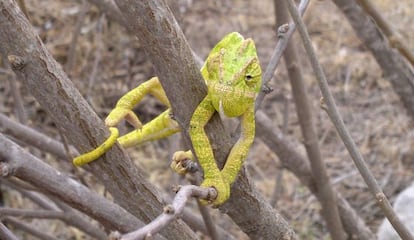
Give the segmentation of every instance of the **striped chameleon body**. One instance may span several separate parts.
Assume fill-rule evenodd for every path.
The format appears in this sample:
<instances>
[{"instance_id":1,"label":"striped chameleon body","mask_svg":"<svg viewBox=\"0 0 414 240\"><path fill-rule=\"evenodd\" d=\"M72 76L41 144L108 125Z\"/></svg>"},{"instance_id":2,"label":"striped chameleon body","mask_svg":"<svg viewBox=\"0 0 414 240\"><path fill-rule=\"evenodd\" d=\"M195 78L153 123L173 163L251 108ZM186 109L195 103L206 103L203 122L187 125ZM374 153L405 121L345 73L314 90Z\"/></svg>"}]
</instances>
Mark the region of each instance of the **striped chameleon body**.
<instances>
[{"instance_id":1,"label":"striped chameleon body","mask_svg":"<svg viewBox=\"0 0 414 240\"><path fill-rule=\"evenodd\" d=\"M261 86L261 71L254 42L250 39L245 39L238 33L234 32L227 35L213 48L201 70L202 75L208 88L208 93L195 110L190 121L189 133L195 154L204 172L204 179L201 186L216 188L218 196L209 202L216 206L222 204L230 197L230 186L235 180L252 143L255 135L254 103ZM78 166L88 163L98 158L106 152L117 140L119 144L125 147L133 146L143 142L163 138L180 131L178 124L171 117L171 110L168 109L150 122L142 125L137 116L132 112L132 108L147 94L153 95L169 108L170 104L159 82L158 78L154 77L129 92L123 96L105 120L106 125L111 128L111 136L103 144L92 151L79 156L74 159L74 164ZM233 147L222 170L217 167L211 145L204 129L205 126L215 112L219 112L229 117L240 117L241 125L241 131L240 138ZM185 159L195 159L191 151L180 151L175 153L173 157L172 168L178 172L184 173L181 162ZM114 127L124 118L137 129L118 138L117 131Z\"/></svg>"}]
</instances>

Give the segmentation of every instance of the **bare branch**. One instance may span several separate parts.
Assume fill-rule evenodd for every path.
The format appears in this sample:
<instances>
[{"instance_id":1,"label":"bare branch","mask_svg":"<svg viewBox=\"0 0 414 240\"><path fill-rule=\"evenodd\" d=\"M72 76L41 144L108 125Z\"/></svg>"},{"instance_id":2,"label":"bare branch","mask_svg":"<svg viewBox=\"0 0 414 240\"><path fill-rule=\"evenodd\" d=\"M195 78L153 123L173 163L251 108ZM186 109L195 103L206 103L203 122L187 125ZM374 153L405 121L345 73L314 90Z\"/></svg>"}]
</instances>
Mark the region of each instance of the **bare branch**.
<instances>
[{"instance_id":1,"label":"bare branch","mask_svg":"<svg viewBox=\"0 0 414 240\"><path fill-rule=\"evenodd\" d=\"M335 197L325 165L322 159L317 134L314 125L314 119L312 112L310 101L302 74L294 44L293 39L287 45L284 55L284 58L290 81L293 96L296 106L296 110L300 126L304 140L304 144L310 163L311 168L316 184L317 191L322 209L322 214L326 223L332 239L345 239L345 235L339 215ZM279 25L287 21L289 17L287 11L286 5L284 0L275 0L274 2L276 9L276 20Z\"/></svg>"},{"instance_id":2,"label":"bare branch","mask_svg":"<svg viewBox=\"0 0 414 240\"><path fill-rule=\"evenodd\" d=\"M84 215L58 200L54 199L56 206L53 202L37 192L29 191L23 189L12 181L2 180L0 179L1 182L19 192L24 196L28 198L46 210L59 211L63 210L64 214L61 220L67 224L76 227L84 232L97 239L105 239L107 235L103 230L93 224L90 218Z\"/></svg>"},{"instance_id":3,"label":"bare branch","mask_svg":"<svg viewBox=\"0 0 414 240\"><path fill-rule=\"evenodd\" d=\"M278 41L276 46L272 54L271 58L263 76L262 89L257 98L255 107L256 111L260 105L263 101L266 93L263 90L265 85L269 83L272 78L275 71L286 47L287 47L288 43L292 36L295 31L296 27L295 23L293 21L286 25L281 25L278 29ZM301 15L303 15L308 5L309 0L301 0L298 7Z\"/></svg>"},{"instance_id":4,"label":"bare branch","mask_svg":"<svg viewBox=\"0 0 414 240\"><path fill-rule=\"evenodd\" d=\"M45 233L40 231L34 227L30 225L11 217L8 217L4 219L4 221L11 225L12 225L16 228L28 233L40 239L45 240L58 240L58 239Z\"/></svg>"},{"instance_id":5,"label":"bare branch","mask_svg":"<svg viewBox=\"0 0 414 240\"><path fill-rule=\"evenodd\" d=\"M275 152L284 167L293 173L300 181L303 184L319 199L319 196L315 180L310 168L308 161L299 154L292 143L288 142L278 128L272 124L272 121L260 110L256 113L257 129L257 135L271 150ZM336 195L338 208L342 222L346 231L359 239L369 240L370 239L375 239L374 235L365 224L355 211L344 198L343 198L338 194Z\"/></svg>"},{"instance_id":6,"label":"bare branch","mask_svg":"<svg viewBox=\"0 0 414 240\"><path fill-rule=\"evenodd\" d=\"M4 225L0 220L0 235L1 239L16 240L20 240Z\"/></svg>"},{"instance_id":7,"label":"bare branch","mask_svg":"<svg viewBox=\"0 0 414 240\"><path fill-rule=\"evenodd\" d=\"M0 215L7 216L12 216L25 218L29 218L50 219L60 219L64 218L64 213L59 211L45 210L38 210L18 209L10 208L0 207Z\"/></svg>"},{"instance_id":8,"label":"bare branch","mask_svg":"<svg viewBox=\"0 0 414 240\"><path fill-rule=\"evenodd\" d=\"M385 196L366 164L361 154L357 148L355 143L349 133L338 111L333 97L330 91L325 75L321 66L318 61L308 33L302 19L297 11L293 0L286 0L288 4L288 8L292 17L298 26L298 30L301 36L306 52L315 74L326 105L325 109L327 112L352 158L361 175L366 183L373 196L377 201L378 205L380 206L387 218L399 234L402 239L414 239L406 227L402 223L392 208L388 200Z\"/></svg>"},{"instance_id":9,"label":"bare branch","mask_svg":"<svg viewBox=\"0 0 414 240\"><path fill-rule=\"evenodd\" d=\"M383 72L384 78L390 81L394 90L399 96L403 104L411 118L414 118L414 91L414 68L399 53L393 50L385 39L378 26L364 11L356 2L356 0L332 0L343 13L346 17L358 36L372 53Z\"/></svg>"},{"instance_id":10,"label":"bare branch","mask_svg":"<svg viewBox=\"0 0 414 240\"><path fill-rule=\"evenodd\" d=\"M69 47L67 61L65 67L65 71L70 75L72 71L72 69L75 63L76 57L76 48L78 41L78 40L84 20L85 17L90 8L90 6L86 0L83 0L79 10L76 22L74 29L72 33L72 38Z\"/></svg>"},{"instance_id":11,"label":"bare branch","mask_svg":"<svg viewBox=\"0 0 414 240\"><path fill-rule=\"evenodd\" d=\"M14 55L16 65L13 69L31 93L54 121L57 126L74 146L82 152L86 152L93 149L105 140L109 134L109 131L76 89L56 61L54 60L19 9L13 0L2 0L0 4L0 42L1 40L0 51L4 56ZM134 215L146 221L153 219L162 211L162 205L161 198L155 188L145 179L143 174L117 144L99 160L89 164L90 170L105 186L114 198L116 202ZM183 239L195 239L195 233L185 224L179 220L171 224L163 233L172 238Z\"/></svg>"},{"instance_id":12,"label":"bare branch","mask_svg":"<svg viewBox=\"0 0 414 240\"><path fill-rule=\"evenodd\" d=\"M178 187L178 191L171 205L165 206L162 214L144 227L133 232L128 233L123 235L120 239L125 240L138 240L145 239L146 236L152 235L158 232L169 224L177 218L181 216L183 212L186 203L191 197L202 199L215 199L211 196L215 196L218 194L214 188L204 188L192 185Z\"/></svg>"},{"instance_id":13,"label":"bare branch","mask_svg":"<svg viewBox=\"0 0 414 240\"><path fill-rule=\"evenodd\" d=\"M394 28L384 17L371 1L367 0L356 0L359 4L364 10L366 12L372 17L382 31L387 37L391 46L392 47L397 49L410 63L414 68L414 56L412 52L408 46L404 44L403 40L401 36Z\"/></svg>"},{"instance_id":14,"label":"bare branch","mask_svg":"<svg viewBox=\"0 0 414 240\"><path fill-rule=\"evenodd\" d=\"M43 151L53 154L59 158L63 159L67 158L63 144L27 126L20 124L4 115L4 114L0 113L0 127L2 128L2 132L10 135L17 139L35 147ZM69 147L70 154L75 155L79 154L77 150L72 146Z\"/></svg>"},{"instance_id":15,"label":"bare branch","mask_svg":"<svg viewBox=\"0 0 414 240\"><path fill-rule=\"evenodd\" d=\"M13 175L35 186L45 194L57 197L71 206L85 213L98 221L109 229L114 229L125 232L134 229L138 226L143 226L143 223L138 220L125 210L111 202L105 198L91 191L83 185L52 168L37 158L26 152L21 147L4 137L4 135L0 134L0 143L3 147L0 150L0 176L1 174L1 169L8 168L8 175Z\"/></svg>"}]
</instances>

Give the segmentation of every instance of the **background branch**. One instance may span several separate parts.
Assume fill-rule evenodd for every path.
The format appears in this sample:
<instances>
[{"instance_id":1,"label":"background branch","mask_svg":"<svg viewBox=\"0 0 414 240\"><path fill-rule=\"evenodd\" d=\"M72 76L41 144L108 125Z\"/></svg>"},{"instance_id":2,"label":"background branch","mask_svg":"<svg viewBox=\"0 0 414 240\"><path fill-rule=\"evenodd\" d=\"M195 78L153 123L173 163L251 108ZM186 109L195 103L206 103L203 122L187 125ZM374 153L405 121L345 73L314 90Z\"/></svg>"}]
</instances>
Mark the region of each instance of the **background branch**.
<instances>
[{"instance_id":1,"label":"background branch","mask_svg":"<svg viewBox=\"0 0 414 240\"><path fill-rule=\"evenodd\" d=\"M302 76L301 67L296 52L294 39L291 39L288 44L284 53L284 58L292 90L293 97L296 107L296 112L298 117L304 144L316 185L318 198L322 209L322 214L332 239L340 240L345 238L344 232L337 208L336 200L325 165L321 155L318 138L314 125L314 117L312 113L311 101L308 96L307 90ZM286 4L284 0L274 0L276 11L276 25L280 26L289 20ZM301 15L298 9L299 14Z\"/></svg>"},{"instance_id":2,"label":"background branch","mask_svg":"<svg viewBox=\"0 0 414 240\"><path fill-rule=\"evenodd\" d=\"M321 91L323 96L323 101L326 106L324 108L327 112L352 158L355 164L373 196L383 211L385 215L402 239L414 239L406 227L402 223L399 218L393 210L388 200L377 183L374 177L365 162L361 154L358 150L355 143L349 133L338 111L333 97L331 93L323 70L317 58L310 39L309 35L300 15L297 11L293 0L285 0L288 4L288 8L292 17L298 26L298 30L301 36L306 52L315 74Z\"/></svg>"},{"instance_id":3,"label":"background branch","mask_svg":"<svg viewBox=\"0 0 414 240\"><path fill-rule=\"evenodd\" d=\"M397 52L393 51L381 33L381 31L371 18L370 16L365 13L363 9L357 4L355 0L332 0L335 5L339 8L348 20L358 37L372 53L383 72L384 78L389 80L394 90L399 96L405 108L412 119L414 118L414 91L414 72L412 66Z\"/></svg>"}]
</instances>

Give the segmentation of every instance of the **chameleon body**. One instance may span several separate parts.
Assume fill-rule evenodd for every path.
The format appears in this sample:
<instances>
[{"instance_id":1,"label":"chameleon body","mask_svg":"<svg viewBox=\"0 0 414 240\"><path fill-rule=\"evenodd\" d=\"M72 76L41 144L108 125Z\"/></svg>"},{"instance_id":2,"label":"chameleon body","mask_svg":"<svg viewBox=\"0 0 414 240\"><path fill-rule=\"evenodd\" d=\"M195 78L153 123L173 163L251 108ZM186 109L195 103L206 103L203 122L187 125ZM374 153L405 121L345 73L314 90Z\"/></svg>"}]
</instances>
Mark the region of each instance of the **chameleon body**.
<instances>
[{"instance_id":1,"label":"chameleon body","mask_svg":"<svg viewBox=\"0 0 414 240\"><path fill-rule=\"evenodd\" d=\"M204 173L204 179L201 186L215 188L218 194L216 198L210 202L216 206L225 202L230 197L230 185L234 182L252 143L254 139L255 132L254 103L261 86L261 70L254 42L250 39L244 39L237 31L227 35L213 48L201 70L202 75L208 88L208 93L195 110L190 121L189 132L195 153ZM132 112L132 108L147 94L153 95L170 108L170 104L159 82L158 78L154 77L129 92L122 97L106 119L105 122L108 127L114 127L124 118L137 129L117 139L118 143L125 147L136 145L146 141L154 140L166 137L180 131L178 124L171 117L171 110L168 109L150 122L142 126L137 116ZM240 137L233 147L222 170L217 167L212 148L204 128L215 112L219 112L229 117L240 117L241 127ZM97 159L109 149L117 136L114 132L109 139L95 150L75 158L74 164L78 166ZM171 167L180 173L185 173L181 162L186 159L195 159L191 151L179 151L174 154Z\"/></svg>"}]
</instances>

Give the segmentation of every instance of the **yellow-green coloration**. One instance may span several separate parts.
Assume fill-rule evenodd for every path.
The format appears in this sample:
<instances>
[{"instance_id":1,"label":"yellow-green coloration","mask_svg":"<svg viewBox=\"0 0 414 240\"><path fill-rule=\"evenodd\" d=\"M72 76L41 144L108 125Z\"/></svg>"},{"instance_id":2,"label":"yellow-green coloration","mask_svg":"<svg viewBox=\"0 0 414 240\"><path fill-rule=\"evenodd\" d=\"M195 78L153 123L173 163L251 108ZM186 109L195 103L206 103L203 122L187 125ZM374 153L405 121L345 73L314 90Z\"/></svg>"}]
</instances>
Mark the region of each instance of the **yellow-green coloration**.
<instances>
[{"instance_id":1,"label":"yellow-green coloration","mask_svg":"<svg viewBox=\"0 0 414 240\"><path fill-rule=\"evenodd\" d=\"M85 154L83 154L73 159L73 164L76 166L81 166L91 162L92 161L100 157L110 149L116 142L119 135L119 133L118 129L114 127L110 127L109 129L111 134L109 138L103 143L95 149Z\"/></svg>"},{"instance_id":2,"label":"yellow-green coloration","mask_svg":"<svg viewBox=\"0 0 414 240\"><path fill-rule=\"evenodd\" d=\"M261 70L253 40L244 38L238 33L234 32L227 35L213 48L201 70L202 75L208 88L208 93L196 109L190 121L189 133L196 156L204 172L204 180L201 186L208 187L214 187L218 193L217 198L210 203L217 206L225 202L230 197L230 185L234 182L251 145L254 139L255 132L254 103L261 86ZM152 78L126 94L118 102L114 110L110 113L105 122L107 126L112 127L119 123L124 118L138 129L117 139L122 146L131 146L147 141L163 138L180 131L178 124L170 117L170 109L167 110L153 120L141 127L141 123L131 109L148 93L153 95L166 105L170 107L169 102L157 78ZM205 126L215 112L220 112L229 117L240 117L241 125L241 131L240 138L233 147L222 170L217 167L212 148L204 129ZM182 174L186 172L181 163L185 158L194 160L191 151L178 151L173 157L172 168ZM104 149L98 146L97 152L101 155L88 153L77 157L89 160L81 162L90 162L102 155Z\"/></svg>"}]
</instances>

